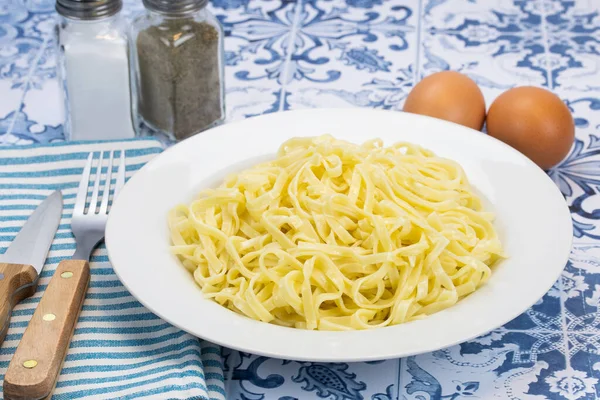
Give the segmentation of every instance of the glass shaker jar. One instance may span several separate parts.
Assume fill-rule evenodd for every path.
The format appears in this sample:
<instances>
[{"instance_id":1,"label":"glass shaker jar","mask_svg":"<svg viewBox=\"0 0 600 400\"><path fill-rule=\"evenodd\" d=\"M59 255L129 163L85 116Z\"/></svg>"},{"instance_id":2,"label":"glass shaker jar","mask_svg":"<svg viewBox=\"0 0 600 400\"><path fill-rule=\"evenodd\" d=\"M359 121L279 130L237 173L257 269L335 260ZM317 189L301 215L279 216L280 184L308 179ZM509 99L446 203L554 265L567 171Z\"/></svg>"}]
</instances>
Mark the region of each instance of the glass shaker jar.
<instances>
[{"instance_id":1,"label":"glass shaker jar","mask_svg":"<svg viewBox=\"0 0 600 400\"><path fill-rule=\"evenodd\" d=\"M55 29L57 49L57 71L62 90L65 112L64 128L66 140L95 140L129 138L135 136L132 119L128 46L128 38L125 25L120 15L122 0L57 0L56 9L59 15L59 19Z\"/></svg>"},{"instance_id":2,"label":"glass shaker jar","mask_svg":"<svg viewBox=\"0 0 600 400\"><path fill-rule=\"evenodd\" d=\"M181 140L222 122L225 116L224 107L224 92L223 29L218 20L205 9L208 0L142 0L147 12L135 20L132 25L130 41L132 65L133 103L135 126L140 127L144 125L175 140Z\"/></svg>"}]
</instances>

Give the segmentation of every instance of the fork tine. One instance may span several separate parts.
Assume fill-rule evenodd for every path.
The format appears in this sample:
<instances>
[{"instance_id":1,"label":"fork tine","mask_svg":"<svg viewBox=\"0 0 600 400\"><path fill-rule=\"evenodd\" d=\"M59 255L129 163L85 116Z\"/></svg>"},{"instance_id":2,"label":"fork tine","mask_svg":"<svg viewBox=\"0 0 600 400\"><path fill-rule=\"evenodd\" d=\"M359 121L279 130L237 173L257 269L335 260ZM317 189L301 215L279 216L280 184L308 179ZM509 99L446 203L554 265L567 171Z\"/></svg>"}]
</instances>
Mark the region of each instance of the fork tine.
<instances>
[{"instance_id":1,"label":"fork tine","mask_svg":"<svg viewBox=\"0 0 600 400\"><path fill-rule=\"evenodd\" d=\"M113 201L115 199L125 183L125 172L126 168L125 161L125 150L121 150L119 164L115 189L113 197Z\"/></svg>"},{"instance_id":2,"label":"fork tine","mask_svg":"<svg viewBox=\"0 0 600 400\"><path fill-rule=\"evenodd\" d=\"M96 176L92 196L88 210L88 213L95 214L98 206L97 202L98 198L100 182L102 171L103 155L103 151L101 151L97 167Z\"/></svg>"},{"instance_id":3,"label":"fork tine","mask_svg":"<svg viewBox=\"0 0 600 400\"><path fill-rule=\"evenodd\" d=\"M84 213L90 175L93 158L93 152L90 152L85 166L82 175L81 180L79 184L74 208L73 215L81 215Z\"/></svg>"},{"instance_id":4,"label":"fork tine","mask_svg":"<svg viewBox=\"0 0 600 400\"><path fill-rule=\"evenodd\" d=\"M110 151L110 155L106 177L102 198L99 214L107 214L109 198L110 196L110 192L112 176L113 160L115 151L111 152Z\"/></svg>"}]
</instances>

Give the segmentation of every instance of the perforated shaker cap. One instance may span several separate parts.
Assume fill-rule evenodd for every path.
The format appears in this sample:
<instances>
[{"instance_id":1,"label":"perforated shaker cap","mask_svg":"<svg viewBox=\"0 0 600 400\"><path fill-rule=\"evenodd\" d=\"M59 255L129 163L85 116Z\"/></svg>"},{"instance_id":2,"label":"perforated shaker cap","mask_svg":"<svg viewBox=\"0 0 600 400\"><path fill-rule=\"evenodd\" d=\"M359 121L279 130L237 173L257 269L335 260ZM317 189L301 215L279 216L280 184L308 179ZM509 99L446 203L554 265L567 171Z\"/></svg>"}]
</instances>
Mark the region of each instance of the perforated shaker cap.
<instances>
[{"instance_id":1,"label":"perforated shaker cap","mask_svg":"<svg viewBox=\"0 0 600 400\"><path fill-rule=\"evenodd\" d=\"M103 18L111 16L119 12L122 8L122 0L56 0L56 11L61 15L68 18L84 20L91 20Z\"/></svg>"},{"instance_id":2,"label":"perforated shaker cap","mask_svg":"<svg viewBox=\"0 0 600 400\"><path fill-rule=\"evenodd\" d=\"M208 0L143 0L143 4L148 9L163 14L177 16L189 14L204 8L208 2Z\"/></svg>"}]
</instances>

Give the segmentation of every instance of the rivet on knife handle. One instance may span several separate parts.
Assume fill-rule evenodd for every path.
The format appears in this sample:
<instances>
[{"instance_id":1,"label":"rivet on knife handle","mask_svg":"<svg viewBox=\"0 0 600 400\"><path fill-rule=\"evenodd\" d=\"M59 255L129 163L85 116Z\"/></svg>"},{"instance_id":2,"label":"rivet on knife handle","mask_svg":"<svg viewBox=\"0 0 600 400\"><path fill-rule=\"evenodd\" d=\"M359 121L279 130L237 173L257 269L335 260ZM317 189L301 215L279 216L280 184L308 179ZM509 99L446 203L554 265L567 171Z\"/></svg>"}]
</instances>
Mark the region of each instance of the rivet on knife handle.
<instances>
[{"instance_id":1,"label":"rivet on knife handle","mask_svg":"<svg viewBox=\"0 0 600 400\"><path fill-rule=\"evenodd\" d=\"M86 292L90 276L89 265L87 261L75 260L65 260L60 263L43 295L10 363L4 379L4 399L40 399L49 396L53 390L70 342Z\"/></svg>"},{"instance_id":2,"label":"rivet on knife handle","mask_svg":"<svg viewBox=\"0 0 600 400\"><path fill-rule=\"evenodd\" d=\"M34 294L37 287L37 279L38 275L36 271L32 266L15 264L0 263L0 344L4 341L9 325L13 306L25 298Z\"/></svg>"}]
</instances>

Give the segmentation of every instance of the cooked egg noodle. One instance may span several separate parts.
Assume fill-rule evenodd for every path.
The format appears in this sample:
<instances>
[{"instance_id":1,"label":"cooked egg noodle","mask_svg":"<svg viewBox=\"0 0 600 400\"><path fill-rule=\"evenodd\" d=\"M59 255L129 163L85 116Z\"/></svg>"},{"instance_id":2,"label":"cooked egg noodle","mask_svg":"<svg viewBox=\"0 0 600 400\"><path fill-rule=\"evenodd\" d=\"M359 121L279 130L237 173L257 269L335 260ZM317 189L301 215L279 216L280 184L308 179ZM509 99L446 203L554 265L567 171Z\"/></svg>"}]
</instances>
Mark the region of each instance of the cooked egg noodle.
<instances>
[{"instance_id":1,"label":"cooked egg noodle","mask_svg":"<svg viewBox=\"0 0 600 400\"><path fill-rule=\"evenodd\" d=\"M493 214L482 211L481 202L472 190L460 165L415 145L402 142L386 148L378 139L360 146L323 136L292 139L282 145L276 159L228 177L219 188L206 190L188 206L180 205L171 212L169 218L173 253L181 259L207 297L232 310L257 320L303 329L350 330L387 326L421 318L451 306L489 280L492 264L502 256L502 247L492 224Z\"/></svg>"}]
</instances>

